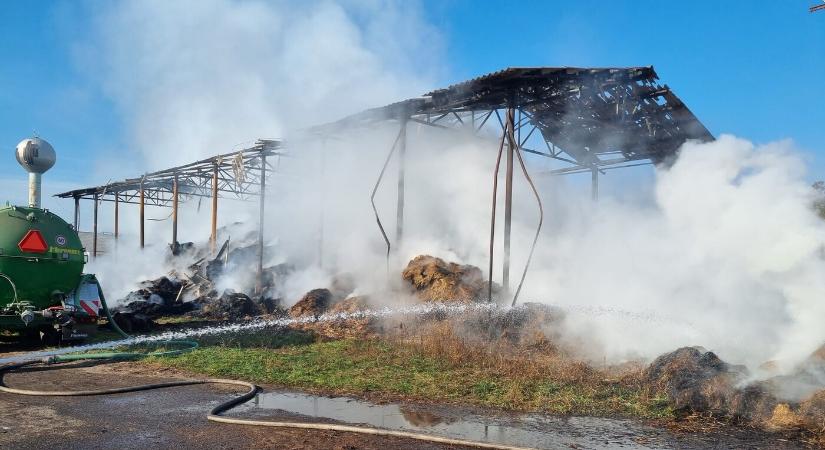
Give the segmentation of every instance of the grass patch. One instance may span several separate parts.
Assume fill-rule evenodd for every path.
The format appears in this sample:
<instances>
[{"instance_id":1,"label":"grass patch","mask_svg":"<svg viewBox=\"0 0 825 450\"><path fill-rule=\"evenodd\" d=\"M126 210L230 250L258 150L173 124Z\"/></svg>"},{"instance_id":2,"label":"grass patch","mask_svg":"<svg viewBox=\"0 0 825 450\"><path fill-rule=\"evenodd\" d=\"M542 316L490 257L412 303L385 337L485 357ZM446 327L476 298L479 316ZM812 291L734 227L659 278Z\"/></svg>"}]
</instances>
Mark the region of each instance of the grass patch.
<instances>
[{"instance_id":1,"label":"grass patch","mask_svg":"<svg viewBox=\"0 0 825 450\"><path fill-rule=\"evenodd\" d=\"M155 323L160 325L177 324L194 324L215 321L207 318L197 317L193 317L182 315L178 316L163 316L153 320Z\"/></svg>"},{"instance_id":2,"label":"grass patch","mask_svg":"<svg viewBox=\"0 0 825 450\"><path fill-rule=\"evenodd\" d=\"M341 395L359 395L378 394L414 400L461 403L526 411L536 411L560 414L605 415L650 418L670 418L673 414L663 399L648 394L647 390L631 377L616 381L603 379L603 373L593 373L586 378L577 373L564 375L535 366L532 370L512 370L514 362L505 365L491 364L480 359L458 360L435 354L420 345L393 339L342 340L325 342L307 342L306 336L296 335L283 338L280 343L270 342L269 348L228 345L203 346L198 350L175 357L146 359L146 363L166 366L216 377L234 378L289 388L319 391Z\"/></svg>"}]
</instances>

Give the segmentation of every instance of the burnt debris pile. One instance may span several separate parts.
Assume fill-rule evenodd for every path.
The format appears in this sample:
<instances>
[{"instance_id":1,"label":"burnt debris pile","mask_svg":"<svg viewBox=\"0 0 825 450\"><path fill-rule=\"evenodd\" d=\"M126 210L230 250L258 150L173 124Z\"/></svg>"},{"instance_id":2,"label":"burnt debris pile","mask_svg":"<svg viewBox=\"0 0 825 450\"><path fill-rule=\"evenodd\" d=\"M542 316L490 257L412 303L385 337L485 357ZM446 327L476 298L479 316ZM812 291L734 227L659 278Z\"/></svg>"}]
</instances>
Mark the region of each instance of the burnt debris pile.
<instances>
[{"instance_id":1,"label":"burnt debris pile","mask_svg":"<svg viewBox=\"0 0 825 450\"><path fill-rule=\"evenodd\" d=\"M240 320L262 315L284 313L279 308L281 301L275 288L293 270L289 265L281 264L264 268L258 289L259 282L255 269L257 251L255 244L231 246L228 239L212 259L202 255L205 251L192 246L186 246L187 251L169 258L188 258L195 261L182 271L172 271L156 279L143 281L136 290L117 302L120 306L113 308L113 318L125 331L147 331L152 328L156 319L166 316L183 316L193 319Z\"/></svg>"},{"instance_id":2,"label":"burnt debris pile","mask_svg":"<svg viewBox=\"0 0 825 450\"><path fill-rule=\"evenodd\" d=\"M809 429L822 429L825 424L825 361L821 356L822 351L815 353L788 374L772 377L759 381L751 381L751 375L745 367L726 363L713 353L698 347L685 347L660 356L645 370L644 379L654 390L667 396L671 406L679 415L707 414L737 422L756 424L772 429L802 428Z\"/></svg>"},{"instance_id":3,"label":"burnt debris pile","mask_svg":"<svg viewBox=\"0 0 825 450\"><path fill-rule=\"evenodd\" d=\"M340 315L341 319L320 321L306 320L300 327L330 338L370 335L380 330L377 319L364 317L352 318L353 313L378 306L424 303L449 303L466 304L486 301L488 285L478 267L450 262L430 255L419 255L412 259L400 274L399 283L392 291L383 294L384 301L377 305L371 302L371 298L378 298L379 294L356 294L355 276L345 272L335 275L329 284L306 292L301 298L281 298L282 286L295 269L286 263L265 267L260 282L256 275L257 249L252 236L233 246L228 239L213 257L206 257L207 252L193 245L181 246L187 250L169 258L188 258L193 262L184 270L172 271L158 278L144 281L117 304L122 305L113 309L115 321L125 330L137 332L150 330L160 317L175 316L197 320L239 321L261 316L285 316L316 319L322 315L327 317ZM467 328L477 327L485 335L521 340L524 330L547 318L546 308L535 305L538 310L527 314L520 309L503 314L477 316L472 314L460 320L468 321ZM444 319L437 310L414 319L404 318L406 322ZM493 285L494 299L500 293L500 286ZM271 254L275 249L266 249Z\"/></svg>"}]
</instances>

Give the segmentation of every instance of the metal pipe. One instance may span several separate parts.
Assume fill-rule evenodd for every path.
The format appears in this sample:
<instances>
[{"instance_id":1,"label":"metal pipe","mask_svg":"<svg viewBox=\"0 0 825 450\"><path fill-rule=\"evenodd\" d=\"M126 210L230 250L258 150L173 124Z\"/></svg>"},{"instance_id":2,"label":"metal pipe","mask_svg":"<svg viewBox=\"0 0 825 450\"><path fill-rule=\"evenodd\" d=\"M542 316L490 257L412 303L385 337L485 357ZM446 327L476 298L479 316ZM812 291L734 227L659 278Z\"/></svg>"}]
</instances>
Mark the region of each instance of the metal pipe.
<instances>
[{"instance_id":1,"label":"metal pipe","mask_svg":"<svg viewBox=\"0 0 825 450\"><path fill-rule=\"evenodd\" d=\"M216 164L213 170L212 185L212 199L211 222L210 248L212 253L216 252L217 234L217 220L218 198L218 165Z\"/></svg>"},{"instance_id":2,"label":"metal pipe","mask_svg":"<svg viewBox=\"0 0 825 450\"><path fill-rule=\"evenodd\" d=\"M140 219L139 230L139 234L140 248L143 249L145 244L145 197L144 193L143 184L144 179L141 179L139 195L139 213Z\"/></svg>"},{"instance_id":3,"label":"metal pipe","mask_svg":"<svg viewBox=\"0 0 825 450\"><path fill-rule=\"evenodd\" d=\"M370 200L377 224L387 247L386 258L386 267L388 277L389 275L389 262L391 250L391 244L386 232L380 219L374 199L390 160L395 152L402 134L399 132L391 147L390 151L387 156L371 193Z\"/></svg>"},{"instance_id":4,"label":"metal pipe","mask_svg":"<svg viewBox=\"0 0 825 450\"><path fill-rule=\"evenodd\" d=\"M94 201L93 224L93 258L97 258L98 248L98 208L99 204L98 197L99 199L97 192L94 196Z\"/></svg>"},{"instance_id":5,"label":"metal pipe","mask_svg":"<svg viewBox=\"0 0 825 450\"><path fill-rule=\"evenodd\" d=\"M77 195L74 198L74 227L75 231L79 231L79 209L80 199Z\"/></svg>"},{"instance_id":6,"label":"metal pipe","mask_svg":"<svg viewBox=\"0 0 825 450\"><path fill-rule=\"evenodd\" d=\"M36 208L41 208L41 183L42 175L41 173L29 172L29 206Z\"/></svg>"},{"instance_id":7,"label":"metal pipe","mask_svg":"<svg viewBox=\"0 0 825 450\"><path fill-rule=\"evenodd\" d=\"M539 193L528 172L520 150L516 148L516 154L524 176L534 194L539 211L539 219L533 241L519 282L512 300L511 306L515 306L524 283L540 234L543 223L543 207Z\"/></svg>"},{"instance_id":8,"label":"metal pipe","mask_svg":"<svg viewBox=\"0 0 825 450\"><path fill-rule=\"evenodd\" d=\"M505 132L507 139L507 155L506 162L505 195L504 240L503 271L502 286L505 292L509 292L510 253L511 255L511 231L513 184L514 153L516 145L514 125L514 119L515 111L512 107L507 109Z\"/></svg>"},{"instance_id":9,"label":"metal pipe","mask_svg":"<svg viewBox=\"0 0 825 450\"><path fill-rule=\"evenodd\" d=\"M263 242L264 236L265 200L266 178L266 155L262 153L261 158L260 176L259 219L257 251L258 262L257 266L256 287L256 292L259 296L263 294L263 265L264 249Z\"/></svg>"},{"instance_id":10,"label":"metal pipe","mask_svg":"<svg viewBox=\"0 0 825 450\"><path fill-rule=\"evenodd\" d=\"M179 195L178 176L176 172L173 181L173 200L172 223L172 252L175 256L178 252L178 209Z\"/></svg>"},{"instance_id":11,"label":"metal pipe","mask_svg":"<svg viewBox=\"0 0 825 450\"><path fill-rule=\"evenodd\" d=\"M489 244L489 262L488 285L488 301L492 302L493 269L494 261L494 250L495 236L496 214L498 178L498 177L505 138L506 138L506 130L502 135L497 155L493 177L493 189L491 215L491 228Z\"/></svg>"},{"instance_id":12,"label":"metal pipe","mask_svg":"<svg viewBox=\"0 0 825 450\"><path fill-rule=\"evenodd\" d=\"M399 149L398 160L399 164L397 202L396 240L396 249L400 248L403 237L404 214L405 194L405 177L406 161L405 161L407 134L407 125L408 121L405 117L401 123L401 127L399 141Z\"/></svg>"}]
</instances>

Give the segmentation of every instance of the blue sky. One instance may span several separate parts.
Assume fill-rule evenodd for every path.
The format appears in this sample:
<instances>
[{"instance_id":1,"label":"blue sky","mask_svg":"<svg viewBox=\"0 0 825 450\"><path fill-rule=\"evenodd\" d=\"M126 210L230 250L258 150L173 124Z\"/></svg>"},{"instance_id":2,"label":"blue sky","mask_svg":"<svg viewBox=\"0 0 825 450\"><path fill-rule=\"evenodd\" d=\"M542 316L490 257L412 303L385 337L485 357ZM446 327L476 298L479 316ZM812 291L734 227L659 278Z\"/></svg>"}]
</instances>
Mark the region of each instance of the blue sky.
<instances>
[{"instance_id":1,"label":"blue sky","mask_svg":"<svg viewBox=\"0 0 825 450\"><path fill-rule=\"evenodd\" d=\"M811 158L811 180L825 178L825 12L810 14L806 9L817 0L643 1L527 1L523 2L452 0L421 2L424 17L441 35L444 66L434 88L510 66L621 66L654 65L663 82L671 87L714 134L732 133L759 143L786 138L793 139ZM0 162L0 179L25 179L11 155L14 144L34 131L52 142L59 152L59 166L45 180L60 186L72 186L80 180L105 180L91 173L90 159L128 147L127 120L82 64L77 47L88 35L98 3L9 1L0 3L0 148L8 149ZM20 198L7 192L5 198Z\"/></svg>"}]
</instances>

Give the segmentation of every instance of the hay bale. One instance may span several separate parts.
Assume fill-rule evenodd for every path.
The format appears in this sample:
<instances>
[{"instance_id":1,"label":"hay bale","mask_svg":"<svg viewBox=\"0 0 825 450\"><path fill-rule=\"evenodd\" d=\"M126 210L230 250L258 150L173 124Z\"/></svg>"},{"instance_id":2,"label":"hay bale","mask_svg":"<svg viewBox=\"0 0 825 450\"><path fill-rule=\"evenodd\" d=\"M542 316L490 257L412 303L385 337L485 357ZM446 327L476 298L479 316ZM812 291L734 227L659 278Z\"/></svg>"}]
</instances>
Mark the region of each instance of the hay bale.
<instances>
[{"instance_id":1,"label":"hay bale","mask_svg":"<svg viewBox=\"0 0 825 450\"><path fill-rule=\"evenodd\" d=\"M322 289L314 289L308 292L294 305L289 310L290 316L294 317L313 316L317 317L324 313L328 308L332 299L332 295L330 290L324 288Z\"/></svg>"},{"instance_id":2,"label":"hay bale","mask_svg":"<svg viewBox=\"0 0 825 450\"><path fill-rule=\"evenodd\" d=\"M375 317L354 317L352 318L344 318L328 322L318 323L317 332L323 336L335 339L357 337L362 338L373 334L376 330L378 321ZM368 298L364 296L356 296L347 298L334 304L328 311L329 314L349 314L364 310L369 308Z\"/></svg>"},{"instance_id":3,"label":"hay bale","mask_svg":"<svg viewBox=\"0 0 825 450\"><path fill-rule=\"evenodd\" d=\"M769 419L766 423L766 428L771 431L777 431L798 428L803 425L802 417L791 409L790 405L784 403L780 403L775 406Z\"/></svg>"},{"instance_id":4,"label":"hay bale","mask_svg":"<svg viewBox=\"0 0 825 450\"><path fill-rule=\"evenodd\" d=\"M697 413L708 413L737 420L742 419L760 422L769 422L774 415L778 402L774 394L774 384L768 381L752 383L743 387L738 386L748 376L745 367L731 365L721 360L714 353L695 347L685 347L659 357L644 371L644 378L655 389L666 394L676 412L684 414Z\"/></svg>"},{"instance_id":5,"label":"hay bale","mask_svg":"<svg viewBox=\"0 0 825 450\"><path fill-rule=\"evenodd\" d=\"M712 353L696 347L684 347L658 357L645 371L644 378L657 390L666 394L675 410L683 413L712 411L721 414L727 414L727 400L733 393L735 389L736 374L731 373L730 366Z\"/></svg>"},{"instance_id":6,"label":"hay bale","mask_svg":"<svg viewBox=\"0 0 825 450\"><path fill-rule=\"evenodd\" d=\"M330 315L341 314L341 317L322 321L292 324L291 328L304 331L311 331L323 338L332 339L351 338L356 337L361 338L372 336L376 330L378 321L375 317L348 317L349 314L368 309L368 298L363 296L357 296L344 299L324 308L324 312ZM319 317L321 309L312 310L309 306L312 300L307 300L306 305L302 306L300 311L296 310L294 314L312 315ZM316 299L328 294L320 292L310 298ZM325 290L318 289L308 293L305 299L313 292ZM326 301L331 302L329 296Z\"/></svg>"},{"instance_id":7,"label":"hay bale","mask_svg":"<svg viewBox=\"0 0 825 450\"><path fill-rule=\"evenodd\" d=\"M332 305L328 312L331 314L342 313L352 313L364 310L369 307L368 301L368 297L364 296L352 296L354 297L349 297Z\"/></svg>"},{"instance_id":8,"label":"hay bale","mask_svg":"<svg viewBox=\"0 0 825 450\"><path fill-rule=\"evenodd\" d=\"M805 424L814 429L825 430L825 390L820 390L801 403L799 409L799 414Z\"/></svg>"},{"instance_id":9,"label":"hay bale","mask_svg":"<svg viewBox=\"0 0 825 450\"><path fill-rule=\"evenodd\" d=\"M458 302L467 303L480 300L486 284L484 283L481 270L477 267L470 265L461 265L451 262L446 262L439 258L427 255L420 255L411 260L402 273L402 278L410 283L415 290L417 297L426 302Z\"/></svg>"}]
</instances>

